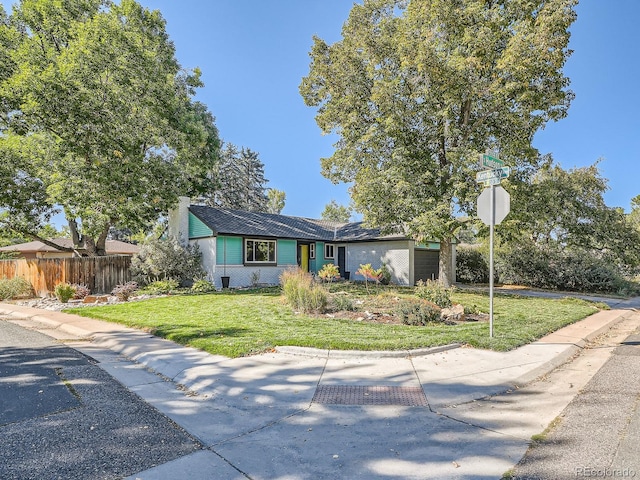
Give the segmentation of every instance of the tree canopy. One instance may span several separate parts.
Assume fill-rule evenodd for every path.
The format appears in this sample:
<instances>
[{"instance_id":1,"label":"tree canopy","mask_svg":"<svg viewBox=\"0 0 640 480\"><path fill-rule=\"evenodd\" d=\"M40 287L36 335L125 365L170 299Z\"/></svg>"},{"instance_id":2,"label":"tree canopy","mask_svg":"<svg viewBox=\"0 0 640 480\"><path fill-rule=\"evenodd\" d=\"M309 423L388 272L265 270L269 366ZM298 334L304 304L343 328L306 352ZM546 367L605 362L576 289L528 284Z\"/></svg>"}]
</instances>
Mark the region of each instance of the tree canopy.
<instances>
[{"instance_id":1,"label":"tree canopy","mask_svg":"<svg viewBox=\"0 0 640 480\"><path fill-rule=\"evenodd\" d=\"M286 200L286 194L284 191L272 188L269 188L267 191L268 202L266 211L267 213L280 214L284 208Z\"/></svg>"},{"instance_id":2,"label":"tree canopy","mask_svg":"<svg viewBox=\"0 0 640 480\"><path fill-rule=\"evenodd\" d=\"M137 230L169 209L181 194L197 195L212 188L208 173L217 162L219 142L213 116L204 105L193 100L196 88L202 86L199 70L186 71L178 63L161 14L144 8L133 0L122 0L118 3L105 0L74 0L63 2L52 0L21 0L9 16L0 8L0 156L0 179L6 187L0 194L0 225L36 239L38 230L61 208L68 222L74 243L83 246L92 254L104 254L104 242L112 225Z\"/></svg>"},{"instance_id":3,"label":"tree canopy","mask_svg":"<svg viewBox=\"0 0 640 480\"><path fill-rule=\"evenodd\" d=\"M346 223L350 221L351 216L352 212L352 208L350 207L338 204L335 200L331 200L330 203L326 204L321 214L321 219L330 221Z\"/></svg>"},{"instance_id":4,"label":"tree canopy","mask_svg":"<svg viewBox=\"0 0 640 480\"><path fill-rule=\"evenodd\" d=\"M622 209L607 206L603 195L609 189L607 180L602 176L597 164L566 170L556 164L550 156L546 156L541 168L522 181L512 185L512 211L502 224L497 235L502 241L513 244L528 242L543 249L558 248L584 252L627 270L637 267L640 263L640 230L634 227L632 215L626 215Z\"/></svg>"},{"instance_id":5,"label":"tree canopy","mask_svg":"<svg viewBox=\"0 0 640 480\"><path fill-rule=\"evenodd\" d=\"M478 154L491 149L516 170L516 178L537 166L538 153L531 145L534 134L549 121L564 118L572 98L568 78L561 72L568 56L569 27L575 18L574 0L366 0L354 5L342 30L342 40L330 45L315 36L312 48L309 73L299 87L306 104L318 108L316 122L322 131L339 135L332 157L322 159L322 173L334 182L353 182L351 194L357 209L363 213L365 222L388 231L401 231L418 239L440 239L440 278L446 285L451 279L451 242L461 225L458 215L473 215L479 188L475 181Z\"/></svg>"}]
</instances>

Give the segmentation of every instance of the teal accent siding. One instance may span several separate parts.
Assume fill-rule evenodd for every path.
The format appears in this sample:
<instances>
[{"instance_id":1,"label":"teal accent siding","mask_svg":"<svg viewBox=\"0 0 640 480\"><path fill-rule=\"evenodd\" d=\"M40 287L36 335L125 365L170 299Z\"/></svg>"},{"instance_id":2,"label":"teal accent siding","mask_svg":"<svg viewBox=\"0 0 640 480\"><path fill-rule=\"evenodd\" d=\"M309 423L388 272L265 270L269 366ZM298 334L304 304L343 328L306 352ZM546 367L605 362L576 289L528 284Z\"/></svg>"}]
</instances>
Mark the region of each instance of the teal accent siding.
<instances>
[{"instance_id":1,"label":"teal accent siding","mask_svg":"<svg viewBox=\"0 0 640 480\"><path fill-rule=\"evenodd\" d=\"M415 247L419 249L440 250L440 244L437 242L428 242L426 243L416 243Z\"/></svg>"},{"instance_id":2,"label":"teal accent siding","mask_svg":"<svg viewBox=\"0 0 640 480\"><path fill-rule=\"evenodd\" d=\"M243 239L240 237L218 236L216 244L216 265L225 265L225 242L226 244L226 265L243 265Z\"/></svg>"},{"instance_id":3,"label":"teal accent siding","mask_svg":"<svg viewBox=\"0 0 640 480\"><path fill-rule=\"evenodd\" d=\"M309 271L312 273L316 273L321 269L317 267L319 265L321 261L319 257L319 246L317 242L313 242L312 244L314 245L315 251L315 258L310 258L309 261Z\"/></svg>"},{"instance_id":4,"label":"teal accent siding","mask_svg":"<svg viewBox=\"0 0 640 480\"><path fill-rule=\"evenodd\" d=\"M325 260L324 255L324 242L316 242L316 255L318 270L322 268L323 262Z\"/></svg>"},{"instance_id":5,"label":"teal accent siding","mask_svg":"<svg viewBox=\"0 0 640 480\"><path fill-rule=\"evenodd\" d=\"M294 240L277 240L277 265L297 265L297 242Z\"/></svg>"},{"instance_id":6,"label":"teal accent siding","mask_svg":"<svg viewBox=\"0 0 640 480\"><path fill-rule=\"evenodd\" d=\"M209 237L213 236L213 231L208 227L200 220L191 213L189 213L189 238L196 238Z\"/></svg>"}]
</instances>

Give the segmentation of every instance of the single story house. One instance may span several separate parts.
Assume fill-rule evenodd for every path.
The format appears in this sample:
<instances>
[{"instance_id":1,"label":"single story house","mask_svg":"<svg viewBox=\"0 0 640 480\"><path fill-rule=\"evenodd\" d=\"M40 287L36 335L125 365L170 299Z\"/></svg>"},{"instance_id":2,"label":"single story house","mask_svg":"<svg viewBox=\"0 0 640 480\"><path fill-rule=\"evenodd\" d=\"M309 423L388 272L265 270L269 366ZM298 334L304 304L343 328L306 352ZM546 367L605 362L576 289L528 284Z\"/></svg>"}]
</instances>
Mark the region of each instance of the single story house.
<instances>
[{"instance_id":1,"label":"single story house","mask_svg":"<svg viewBox=\"0 0 640 480\"><path fill-rule=\"evenodd\" d=\"M340 223L274 214L223 209L200 205L191 205L189 197L181 197L177 208L170 212L168 234L184 243L197 244L202 254L203 266L212 282L219 288L224 284L233 287L249 286L256 282L267 284L277 284L282 271L296 266L315 274L328 262L338 266L342 277L354 280L365 280L355 273L361 264L369 263L376 269L385 264L391 273L391 282L400 285L414 285L418 280L434 279L438 277L440 244L436 241L421 244L401 235L382 235L379 230L365 228L361 222L349 223ZM455 266L455 247L453 261Z\"/></svg>"},{"instance_id":2,"label":"single story house","mask_svg":"<svg viewBox=\"0 0 640 480\"><path fill-rule=\"evenodd\" d=\"M32 241L30 242L1 247L0 252L15 252L19 254L19 258L33 259L42 258L69 258L76 255L72 252L62 251L38 241ZM140 247L129 243L113 240L107 240L105 244L105 249L108 255L127 255L131 256L139 252ZM72 248L73 244L72 239L68 238L58 238L50 240L61 247Z\"/></svg>"}]
</instances>

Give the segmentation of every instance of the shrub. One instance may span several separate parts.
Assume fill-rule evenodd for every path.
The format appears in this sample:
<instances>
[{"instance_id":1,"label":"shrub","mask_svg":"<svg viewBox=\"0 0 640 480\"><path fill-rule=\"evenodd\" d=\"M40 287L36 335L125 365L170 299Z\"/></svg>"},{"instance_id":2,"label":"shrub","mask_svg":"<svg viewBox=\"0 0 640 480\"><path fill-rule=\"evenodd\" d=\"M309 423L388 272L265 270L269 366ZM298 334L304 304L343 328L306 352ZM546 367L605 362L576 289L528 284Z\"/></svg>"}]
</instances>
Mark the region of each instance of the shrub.
<instances>
[{"instance_id":1,"label":"shrub","mask_svg":"<svg viewBox=\"0 0 640 480\"><path fill-rule=\"evenodd\" d=\"M261 274L260 270L256 270L252 272L250 278L251 284L253 288L258 287Z\"/></svg>"},{"instance_id":2,"label":"shrub","mask_svg":"<svg viewBox=\"0 0 640 480\"><path fill-rule=\"evenodd\" d=\"M332 295L329 297L330 303L334 310L339 311L351 311L356 310L352 299L343 294L337 293Z\"/></svg>"},{"instance_id":3,"label":"shrub","mask_svg":"<svg viewBox=\"0 0 640 480\"><path fill-rule=\"evenodd\" d=\"M383 285L389 285L391 281L391 273L389 269L386 264L383 264L381 268L377 271L381 274L380 281Z\"/></svg>"},{"instance_id":4,"label":"shrub","mask_svg":"<svg viewBox=\"0 0 640 480\"><path fill-rule=\"evenodd\" d=\"M460 282L472 284L489 282L489 265L482 252L476 248L468 248L460 247L456 249L456 280Z\"/></svg>"},{"instance_id":5,"label":"shrub","mask_svg":"<svg viewBox=\"0 0 640 480\"><path fill-rule=\"evenodd\" d=\"M201 279L195 281L191 287L191 291L195 293L208 293L216 290L215 285L209 281L205 279Z\"/></svg>"},{"instance_id":6,"label":"shrub","mask_svg":"<svg viewBox=\"0 0 640 480\"><path fill-rule=\"evenodd\" d=\"M510 248L501 249L495 253L495 269L502 283L521 285L540 288L553 289L558 288L557 265L561 253L553 249L543 249L532 243L522 242Z\"/></svg>"},{"instance_id":7,"label":"shrub","mask_svg":"<svg viewBox=\"0 0 640 480\"><path fill-rule=\"evenodd\" d=\"M168 294L173 292L179 287L179 283L175 280L159 280L151 283L145 286L140 292L151 295L157 295Z\"/></svg>"},{"instance_id":8,"label":"shrub","mask_svg":"<svg viewBox=\"0 0 640 480\"><path fill-rule=\"evenodd\" d=\"M288 303L295 309L304 312L322 312L326 310L327 302L327 293L325 289L313 282L313 278L310 274L299 269L293 269L284 271L280 277L280 280L283 293Z\"/></svg>"},{"instance_id":9,"label":"shrub","mask_svg":"<svg viewBox=\"0 0 640 480\"><path fill-rule=\"evenodd\" d=\"M616 265L587 251L581 250L565 250L557 248L544 248L531 243L522 243L510 249L500 251L496 258L496 266L502 282L540 288L599 293L633 293L637 290L637 286L623 277Z\"/></svg>"},{"instance_id":10,"label":"shrub","mask_svg":"<svg viewBox=\"0 0 640 480\"><path fill-rule=\"evenodd\" d=\"M441 309L436 305L426 300L418 299L404 299L399 302L396 308L396 314L402 319L403 325L424 326L430 323L436 323L442 321L440 313Z\"/></svg>"},{"instance_id":11,"label":"shrub","mask_svg":"<svg viewBox=\"0 0 640 480\"><path fill-rule=\"evenodd\" d=\"M22 296L31 296L33 292L31 284L25 279L21 277L15 277L11 279L4 278L0 279L0 301L8 300Z\"/></svg>"},{"instance_id":12,"label":"shrub","mask_svg":"<svg viewBox=\"0 0 640 480\"><path fill-rule=\"evenodd\" d=\"M135 281L130 281L125 284L121 285L117 285L112 291L112 295L116 296L120 301L127 301L131 295L138 290L138 285Z\"/></svg>"},{"instance_id":13,"label":"shrub","mask_svg":"<svg viewBox=\"0 0 640 480\"><path fill-rule=\"evenodd\" d=\"M54 293L57 299L62 303L66 303L75 296L76 289L72 284L66 283L60 283L56 285L54 289Z\"/></svg>"},{"instance_id":14,"label":"shrub","mask_svg":"<svg viewBox=\"0 0 640 480\"><path fill-rule=\"evenodd\" d=\"M87 296L90 295L90 290L86 285L82 284L73 284L74 289L75 287L75 292L73 296L74 301L75 300L79 300L83 299Z\"/></svg>"},{"instance_id":15,"label":"shrub","mask_svg":"<svg viewBox=\"0 0 640 480\"><path fill-rule=\"evenodd\" d=\"M415 294L420 298L431 302L441 308L446 308L451 307L452 303L451 298L450 299L452 289L444 286L441 282L437 281L428 280L425 282L421 280L416 284Z\"/></svg>"},{"instance_id":16,"label":"shrub","mask_svg":"<svg viewBox=\"0 0 640 480\"><path fill-rule=\"evenodd\" d=\"M318 272L318 276L324 281L329 283L336 279L340 278L340 274L338 266L332 263L329 263L324 265L320 271Z\"/></svg>"},{"instance_id":17,"label":"shrub","mask_svg":"<svg viewBox=\"0 0 640 480\"><path fill-rule=\"evenodd\" d=\"M382 277L382 271L374 269L370 263L366 264L360 264L360 268L355 273L364 277L365 281L365 287L368 293L368 284L369 280L379 283Z\"/></svg>"},{"instance_id":18,"label":"shrub","mask_svg":"<svg viewBox=\"0 0 640 480\"><path fill-rule=\"evenodd\" d=\"M162 239L150 240L142 246L140 252L132 258L131 270L134 280L144 285L160 280L174 280L182 284L187 284L195 280L205 278L206 274L201 265L202 255L197 245L182 246L174 237L166 240Z\"/></svg>"}]
</instances>

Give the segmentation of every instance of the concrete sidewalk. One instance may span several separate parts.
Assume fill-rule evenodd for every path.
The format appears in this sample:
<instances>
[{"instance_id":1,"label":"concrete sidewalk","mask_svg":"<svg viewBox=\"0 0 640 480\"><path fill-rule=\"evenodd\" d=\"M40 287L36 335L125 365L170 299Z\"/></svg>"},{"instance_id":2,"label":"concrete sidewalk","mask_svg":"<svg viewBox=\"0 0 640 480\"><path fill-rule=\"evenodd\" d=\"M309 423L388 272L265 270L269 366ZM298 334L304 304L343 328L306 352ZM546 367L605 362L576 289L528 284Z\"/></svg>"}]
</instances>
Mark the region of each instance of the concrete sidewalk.
<instances>
[{"instance_id":1,"label":"concrete sidewalk","mask_svg":"<svg viewBox=\"0 0 640 480\"><path fill-rule=\"evenodd\" d=\"M625 310L603 311L519 349L502 353L455 346L402 353L322 351L298 348L281 348L275 353L233 359L212 355L121 326L71 315L0 303L0 314L20 325L41 331L96 359L102 368L201 441L204 450L131 477L143 479L197 478L236 479L327 479L346 478L387 479L498 478L522 458L532 435L542 432L607 359L609 349L581 349L604 332L613 348L616 338L640 325L640 316Z\"/></svg>"}]
</instances>

